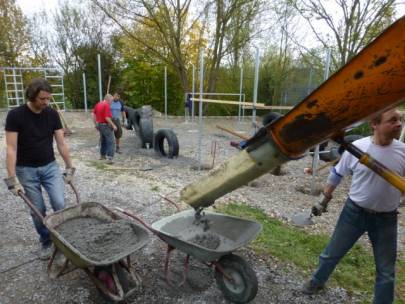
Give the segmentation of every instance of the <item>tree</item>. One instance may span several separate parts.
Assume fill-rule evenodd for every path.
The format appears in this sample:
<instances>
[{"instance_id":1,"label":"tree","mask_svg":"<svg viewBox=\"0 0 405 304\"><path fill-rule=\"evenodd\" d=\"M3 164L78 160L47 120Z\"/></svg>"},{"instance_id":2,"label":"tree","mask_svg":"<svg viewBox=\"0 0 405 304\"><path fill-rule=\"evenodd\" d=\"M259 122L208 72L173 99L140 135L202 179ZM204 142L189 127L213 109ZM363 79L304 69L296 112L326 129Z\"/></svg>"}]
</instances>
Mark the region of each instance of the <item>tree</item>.
<instances>
[{"instance_id":1,"label":"tree","mask_svg":"<svg viewBox=\"0 0 405 304\"><path fill-rule=\"evenodd\" d=\"M332 59L336 69L342 66L355 55L393 21L395 9L395 0L335 0L335 7L327 6L325 1L317 0L293 0L292 3L301 15L305 18L319 42L326 48L333 48ZM324 26L330 31L325 35Z\"/></svg>"},{"instance_id":2,"label":"tree","mask_svg":"<svg viewBox=\"0 0 405 304\"><path fill-rule=\"evenodd\" d=\"M101 54L102 68L102 86L105 90L110 74L112 77L112 87L117 81L116 62L115 49L111 40L113 32L105 15L92 5L79 6L66 1L51 15L44 12L34 17L32 21L36 26L33 32L37 57L44 57L49 59L48 63L59 66L63 70L64 76L65 94L68 101L76 108L82 107L83 92L81 84L82 82L82 72L86 73L88 94L89 99L91 104L99 100L98 93L98 85L97 54ZM44 24L51 24L51 27Z\"/></svg>"},{"instance_id":3,"label":"tree","mask_svg":"<svg viewBox=\"0 0 405 304\"><path fill-rule=\"evenodd\" d=\"M215 92L218 78L218 74L222 61L226 56L230 56L234 68L238 65L242 50L257 32L253 27L253 23L261 8L261 0L215 0L212 4L213 16L215 23L215 27L213 36L211 40L211 46L209 52L209 61L207 70L208 76L208 92Z\"/></svg>"},{"instance_id":4,"label":"tree","mask_svg":"<svg viewBox=\"0 0 405 304\"><path fill-rule=\"evenodd\" d=\"M157 61L171 66L178 76L184 90L188 90L188 79L187 72L189 60L188 49L191 43L201 45L200 37L192 41L191 40L195 34L195 29L199 16L190 20L189 13L191 0L177 1L153 0L132 0L122 1L92 0L102 11L118 25L126 36L136 45L138 50L142 49Z\"/></svg>"},{"instance_id":5,"label":"tree","mask_svg":"<svg viewBox=\"0 0 405 304\"><path fill-rule=\"evenodd\" d=\"M27 20L20 9L16 4L15 0L0 0L0 30L0 54L0 65L14 66L21 62L23 55L28 49L28 44L30 39L27 33Z\"/></svg>"}]
</instances>

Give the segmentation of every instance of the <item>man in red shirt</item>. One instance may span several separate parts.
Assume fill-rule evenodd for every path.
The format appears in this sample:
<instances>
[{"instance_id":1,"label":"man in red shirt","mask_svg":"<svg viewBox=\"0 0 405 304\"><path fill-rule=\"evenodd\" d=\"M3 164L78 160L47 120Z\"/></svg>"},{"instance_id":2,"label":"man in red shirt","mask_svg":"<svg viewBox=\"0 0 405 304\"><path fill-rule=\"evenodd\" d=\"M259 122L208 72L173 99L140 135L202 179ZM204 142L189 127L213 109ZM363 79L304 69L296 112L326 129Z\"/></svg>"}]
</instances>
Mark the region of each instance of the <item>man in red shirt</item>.
<instances>
[{"instance_id":1,"label":"man in red shirt","mask_svg":"<svg viewBox=\"0 0 405 304\"><path fill-rule=\"evenodd\" d=\"M115 142L114 137L114 131L118 130L112 120L112 114L110 109L110 105L113 100L113 95L107 94L104 99L96 104L93 110L93 120L96 128L100 134L100 159L107 159L107 164L112 164L113 162Z\"/></svg>"}]
</instances>

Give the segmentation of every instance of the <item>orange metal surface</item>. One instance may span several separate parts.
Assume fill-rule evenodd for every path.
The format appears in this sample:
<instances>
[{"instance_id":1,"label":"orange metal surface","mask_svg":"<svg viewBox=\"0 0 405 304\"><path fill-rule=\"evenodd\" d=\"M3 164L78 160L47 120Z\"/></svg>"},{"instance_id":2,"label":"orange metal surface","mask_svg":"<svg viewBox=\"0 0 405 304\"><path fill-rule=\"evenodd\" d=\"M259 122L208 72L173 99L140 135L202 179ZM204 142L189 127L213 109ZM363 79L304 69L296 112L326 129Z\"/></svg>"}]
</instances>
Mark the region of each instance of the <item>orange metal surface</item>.
<instances>
[{"instance_id":1,"label":"orange metal surface","mask_svg":"<svg viewBox=\"0 0 405 304\"><path fill-rule=\"evenodd\" d=\"M357 122L365 120L374 114L399 104L405 101L405 16L398 20L364 49L353 59L337 72L281 119L269 126L268 130L282 153L292 158L301 156L307 149L324 140L333 136Z\"/></svg>"}]
</instances>

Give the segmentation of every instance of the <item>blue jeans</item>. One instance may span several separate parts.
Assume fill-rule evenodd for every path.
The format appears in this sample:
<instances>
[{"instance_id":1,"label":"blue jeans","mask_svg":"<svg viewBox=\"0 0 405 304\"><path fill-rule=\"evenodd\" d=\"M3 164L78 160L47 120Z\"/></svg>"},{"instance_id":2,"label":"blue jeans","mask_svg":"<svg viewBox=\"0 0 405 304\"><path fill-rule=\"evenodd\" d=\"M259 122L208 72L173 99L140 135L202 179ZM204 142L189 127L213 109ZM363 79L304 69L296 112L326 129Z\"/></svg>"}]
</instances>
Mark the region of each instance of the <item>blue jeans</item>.
<instances>
[{"instance_id":1,"label":"blue jeans","mask_svg":"<svg viewBox=\"0 0 405 304\"><path fill-rule=\"evenodd\" d=\"M348 198L337 223L335 230L327 246L321 254L319 258L319 266L312 278L313 282L318 285L323 285L327 280L340 260L352 247L359 238L366 232L367 232L372 245L376 269L376 279L374 289L374 304L383 304L393 303L394 297L395 273L395 267L397 247L397 212L375 214L369 213L357 206Z\"/></svg>"},{"instance_id":2,"label":"blue jeans","mask_svg":"<svg viewBox=\"0 0 405 304\"><path fill-rule=\"evenodd\" d=\"M100 155L103 156L107 156L107 158L111 159L114 157L115 147L115 140L114 133L110 126L107 124L98 124L98 128L100 133Z\"/></svg>"},{"instance_id":3,"label":"blue jeans","mask_svg":"<svg viewBox=\"0 0 405 304\"><path fill-rule=\"evenodd\" d=\"M45 189L48 194L52 208L55 211L65 208L64 195L64 181L58 165L56 161L54 161L44 166L38 167L34 167L16 166L16 174L20 182L24 189L25 193L34 205L43 216L46 216L46 206L42 194L42 190L41 186ZM50 241L49 232L48 230L39 218L31 211L31 215L35 227L40 237L40 242L44 244Z\"/></svg>"}]
</instances>

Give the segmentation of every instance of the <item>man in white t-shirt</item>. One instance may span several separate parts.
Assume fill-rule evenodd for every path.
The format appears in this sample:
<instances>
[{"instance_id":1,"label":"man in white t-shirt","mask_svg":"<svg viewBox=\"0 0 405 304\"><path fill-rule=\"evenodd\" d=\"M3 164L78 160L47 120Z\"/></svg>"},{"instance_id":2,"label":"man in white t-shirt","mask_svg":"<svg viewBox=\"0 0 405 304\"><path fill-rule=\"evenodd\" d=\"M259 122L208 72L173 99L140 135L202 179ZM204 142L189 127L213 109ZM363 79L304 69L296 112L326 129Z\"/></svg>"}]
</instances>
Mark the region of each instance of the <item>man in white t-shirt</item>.
<instances>
[{"instance_id":1,"label":"man in white t-shirt","mask_svg":"<svg viewBox=\"0 0 405 304\"><path fill-rule=\"evenodd\" d=\"M326 211L326 207L331 198L334 190L344 176L352 174L352 181L348 197L329 243L320 256L318 268L313 274L311 280L305 283L302 291L307 294L314 294L324 287L326 282L340 260L352 247L363 234L367 232L372 245L376 266L376 278L374 292L374 304L386 303L393 303L394 297L396 251L397 251L397 209L400 203L401 192L367 167L360 163L358 159L348 152L344 152L338 164L332 168L326 184L321 202L314 206L312 210L313 214L320 215ZM373 130L373 136L363 138L354 142L353 144L387 167L401 176L405 176L405 144L397 140L401 132L401 124L399 112L393 109L376 116L371 120L370 124Z\"/></svg>"}]
</instances>

